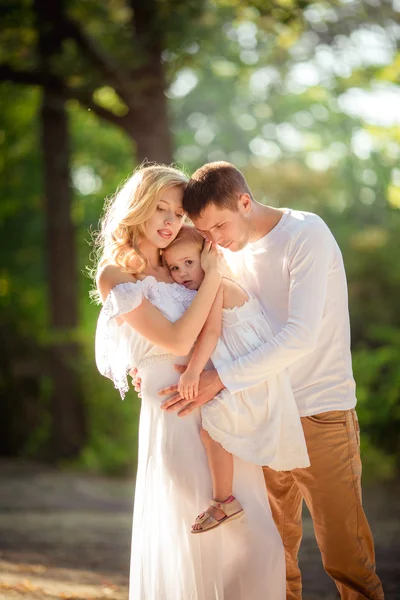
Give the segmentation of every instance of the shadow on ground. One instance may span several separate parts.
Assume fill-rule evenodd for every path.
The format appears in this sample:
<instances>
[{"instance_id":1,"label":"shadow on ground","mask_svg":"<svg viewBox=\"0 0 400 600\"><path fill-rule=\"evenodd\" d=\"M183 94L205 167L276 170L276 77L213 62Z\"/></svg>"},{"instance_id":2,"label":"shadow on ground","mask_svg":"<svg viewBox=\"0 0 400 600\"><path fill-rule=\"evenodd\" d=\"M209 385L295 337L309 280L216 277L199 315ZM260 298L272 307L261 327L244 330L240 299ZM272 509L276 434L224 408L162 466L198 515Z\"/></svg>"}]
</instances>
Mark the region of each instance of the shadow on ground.
<instances>
[{"instance_id":1,"label":"shadow on ground","mask_svg":"<svg viewBox=\"0 0 400 600\"><path fill-rule=\"evenodd\" d=\"M0 600L56 600L64 598L71 600L127 600L133 489L133 480L100 477L91 475L62 472L41 466L16 462L2 462L0 466ZM387 600L398 600L400 596L400 521L399 484L382 484L364 487L364 502L376 543L377 569L383 581ZM304 584L304 600L333 600L339 597L333 583L323 570L309 515L304 513L304 535L300 558Z\"/></svg>"}]
</instances>

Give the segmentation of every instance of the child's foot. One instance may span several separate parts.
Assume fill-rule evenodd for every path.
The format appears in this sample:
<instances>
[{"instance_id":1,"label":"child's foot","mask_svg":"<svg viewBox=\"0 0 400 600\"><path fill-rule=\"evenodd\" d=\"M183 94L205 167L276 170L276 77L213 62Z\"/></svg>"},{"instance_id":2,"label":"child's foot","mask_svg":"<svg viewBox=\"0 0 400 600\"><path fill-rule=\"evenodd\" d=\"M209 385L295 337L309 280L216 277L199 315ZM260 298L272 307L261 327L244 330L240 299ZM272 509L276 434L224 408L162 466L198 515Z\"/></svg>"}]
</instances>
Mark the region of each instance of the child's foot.
<instances>
[{"instance_id":1,"label":"child's foot","mask_svg":"<svg viewBox=\"0 0 400 600\"><path fill-rule=\"evenodd\" d=\"M221 509L214 506L210 504L210 505L205 512L199 514L196 518L195 522L192 527L193 530L198 530L202 528L200 521L203 517L207 514L211 516L217 521L221 521L226 515Z\"/></svg>"},{"instance_id":2,"label":"child's foot","mask_svg":"<svg viewBox=\"0 0 400 600\"><path fill-rule=\"evenodd\" d=\"M243 508L237 499L233 496L229 496L223 503L216 500L212 500L208 509L197 517L192 527L192 533L199 533L213 529L230 520L240 517L243 513Z\"/></svg>"}]
</instances>

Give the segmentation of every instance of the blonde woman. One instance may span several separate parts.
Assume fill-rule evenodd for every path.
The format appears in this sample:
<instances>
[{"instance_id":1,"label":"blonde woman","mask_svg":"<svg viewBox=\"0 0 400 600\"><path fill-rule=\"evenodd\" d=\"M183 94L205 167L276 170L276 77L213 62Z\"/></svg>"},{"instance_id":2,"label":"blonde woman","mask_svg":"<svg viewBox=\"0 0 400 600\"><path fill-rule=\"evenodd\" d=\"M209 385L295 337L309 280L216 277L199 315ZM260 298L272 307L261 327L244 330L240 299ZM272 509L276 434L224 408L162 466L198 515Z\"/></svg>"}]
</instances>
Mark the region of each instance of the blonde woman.
<instances>
[{"instance_id":1,"label":"blonde woman","mask_svg":"<svg viewBox=\"0 0 400 600\"><path fill-rule=\"evenodd\" d=\"M98 240L100 256L96 282L103 303L96 335L96 358L100 372L111 378L123 397L128 388L127 373L134 366L139 369L142 381L142 401L139 430L138 468L136 483L129 600L283 600L285 596L285 571L283 547L270 512L261 469L238 459L235 465L234 491L246 511L243 518L205 536L194 536L190 534L193 516L209 497L212 487L205 451L200 439L200 416L197 410L184 420L162 410L158 389L177 383L179 376L174 367L176 363L187 364L190 351L211 310L221 282L223 262L215 247L207 240L201 255L201 267L206 274L197 292L175 283L161 260L160 251L176 238L184 220L182 197L188 179L178 170L160 164L137 170L107 206Z\"/></svg>"}]
</instances>

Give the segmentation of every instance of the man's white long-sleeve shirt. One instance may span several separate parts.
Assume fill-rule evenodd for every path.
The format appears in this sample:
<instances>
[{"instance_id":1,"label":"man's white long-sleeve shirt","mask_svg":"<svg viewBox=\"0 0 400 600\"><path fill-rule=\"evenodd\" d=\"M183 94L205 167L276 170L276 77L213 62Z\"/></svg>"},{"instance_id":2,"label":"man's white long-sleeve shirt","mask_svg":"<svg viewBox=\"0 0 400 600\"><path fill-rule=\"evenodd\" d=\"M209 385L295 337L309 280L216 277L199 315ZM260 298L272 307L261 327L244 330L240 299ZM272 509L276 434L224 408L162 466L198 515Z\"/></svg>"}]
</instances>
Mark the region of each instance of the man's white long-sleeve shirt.
<instances>
[{"instance_id":1,"label":"man's white long-sleeve shirt","mask_svg":"<svg viewBox=\"0 0 400 600\"><path fill-rule=\"evenodd\" d=\"M231 363L218 368L218 374L225 387L232 393L257 385L287 367L301 417L333 410L343 410L352 408L356 405L355 388L351 363L347 284L341 252L330 230L320 217L315 214L286 209L277 225L264 237L237 253L228 253L228 261L239 282L254 296L259 300L275 335L273 339L249 354Z\"/></svg>"}]
</instances>

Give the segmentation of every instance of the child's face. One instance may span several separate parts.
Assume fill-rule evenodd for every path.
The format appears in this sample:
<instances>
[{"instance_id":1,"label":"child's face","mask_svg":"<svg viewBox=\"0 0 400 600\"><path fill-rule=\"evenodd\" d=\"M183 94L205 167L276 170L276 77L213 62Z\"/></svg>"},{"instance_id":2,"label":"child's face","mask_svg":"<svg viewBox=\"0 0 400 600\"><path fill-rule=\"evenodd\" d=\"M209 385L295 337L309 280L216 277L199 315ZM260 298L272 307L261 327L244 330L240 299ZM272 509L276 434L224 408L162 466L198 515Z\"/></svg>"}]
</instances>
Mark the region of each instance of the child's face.
<instances>
[{"instance_id":1,"label":"child's face","mask_svg":"<svg viewBox=\"0 0 400 600\"><path fill-rule=\"evenodd\" d=\"M189 242L182 242L171 248L164 251L164 257L171 274L175 282L185 286L187 289L197 290L200 286L204 278L204 272L201 267L200 251L196 245Z\"/></svg>"}]
</instances>

